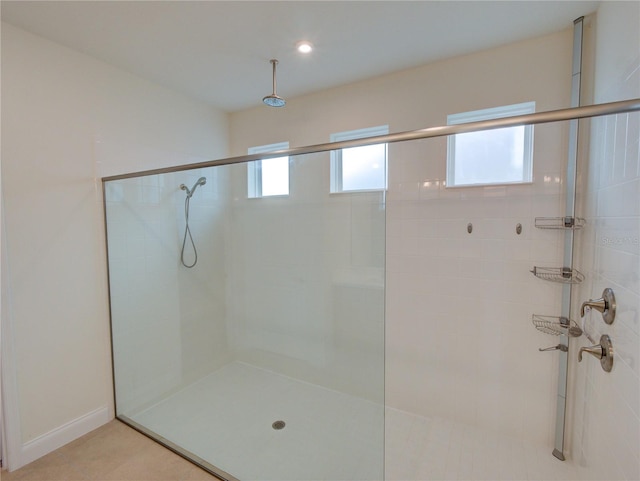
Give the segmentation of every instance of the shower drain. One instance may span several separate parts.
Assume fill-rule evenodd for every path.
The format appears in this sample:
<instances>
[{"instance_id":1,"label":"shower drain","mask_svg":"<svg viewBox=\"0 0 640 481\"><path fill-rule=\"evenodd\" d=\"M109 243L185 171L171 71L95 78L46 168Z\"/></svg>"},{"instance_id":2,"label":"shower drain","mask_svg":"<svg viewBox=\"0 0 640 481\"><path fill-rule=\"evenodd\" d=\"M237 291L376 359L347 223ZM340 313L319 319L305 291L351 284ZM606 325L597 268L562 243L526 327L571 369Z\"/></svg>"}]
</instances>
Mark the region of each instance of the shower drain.
<instances>
[{"instance_id":1,"label":"shower drain","mask_svg":"<svg viewBox=\"0 0 640 481\"><path fill-rule=\"evenodd\" d=\"M280 430L284 428L286 424L284 421L280 420L277 421L276 421L272 424L272 428L276 430Z\"/></svg>"}]
</instances>

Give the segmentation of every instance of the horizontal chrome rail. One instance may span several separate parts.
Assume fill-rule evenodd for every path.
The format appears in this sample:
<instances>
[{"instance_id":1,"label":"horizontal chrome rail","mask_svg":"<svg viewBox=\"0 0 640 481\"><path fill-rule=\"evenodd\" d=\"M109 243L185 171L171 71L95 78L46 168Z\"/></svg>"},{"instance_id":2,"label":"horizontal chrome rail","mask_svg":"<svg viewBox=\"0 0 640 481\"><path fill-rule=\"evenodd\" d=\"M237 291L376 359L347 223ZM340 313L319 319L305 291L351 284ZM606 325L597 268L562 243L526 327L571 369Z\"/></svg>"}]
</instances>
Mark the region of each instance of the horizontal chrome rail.
<instances>
[{"instance_id":1,"label":"horizontal chrome rail","mask_svg":"<svg viewBox=\"0 0 640 481\"><path fill-rule=\"evenodd\" d=\"M102 182L152 175L217 166L241 163L270 158L300 155L382 143L390 143L445 136L456 134L524 125L531 125L631 112L640 111L640 98L536 113L482 121L451 125L433 127L417 130L364 138L351 140L325 143L264 153L247 155L203 162L117 175L102 178Z\"/></svg>"}]
</instances>

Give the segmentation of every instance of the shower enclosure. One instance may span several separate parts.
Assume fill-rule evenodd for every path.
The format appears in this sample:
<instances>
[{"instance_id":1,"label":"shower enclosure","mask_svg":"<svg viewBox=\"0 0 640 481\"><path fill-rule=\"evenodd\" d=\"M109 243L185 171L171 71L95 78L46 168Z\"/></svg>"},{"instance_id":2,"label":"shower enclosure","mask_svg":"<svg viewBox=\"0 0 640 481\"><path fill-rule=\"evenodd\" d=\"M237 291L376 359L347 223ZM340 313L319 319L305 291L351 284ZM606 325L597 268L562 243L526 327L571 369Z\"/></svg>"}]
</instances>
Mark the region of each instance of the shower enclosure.
<instances>
[{"instance_id":1,"label":"shower enclosure","mask_svg":"<svg viewBox=\"0 0 640 481\"><path fill-rule=\"evenodd\" d=\"M640 109L637 100L321 145L104 179L111 305L115 397L117 417L225 480L569 479L573 469L551 456L558 429L556 410L562 349L539 353L539 348L553 347L559 340L534 329L532 315L559 315L563 289L530 273L541 266L563 267L563 236L555 229L540 229L540 219L565 217L563 141L569 128L564 120ZM443 154L446 150L446 135L523 124L537 124L533 183L456 189L444 186ZM389 182L400 186L402 172L419 167L425 180L415 189L329 194L329 150L383 142L388 143ZM253 198L247 196L247 163L289 154L290 195ZM185 230L185 195L189 195L189 231L198 255L198 264L188 269L180 262ZM199 183L197 190L179 188Z\"/></svg>"}]
</instances>

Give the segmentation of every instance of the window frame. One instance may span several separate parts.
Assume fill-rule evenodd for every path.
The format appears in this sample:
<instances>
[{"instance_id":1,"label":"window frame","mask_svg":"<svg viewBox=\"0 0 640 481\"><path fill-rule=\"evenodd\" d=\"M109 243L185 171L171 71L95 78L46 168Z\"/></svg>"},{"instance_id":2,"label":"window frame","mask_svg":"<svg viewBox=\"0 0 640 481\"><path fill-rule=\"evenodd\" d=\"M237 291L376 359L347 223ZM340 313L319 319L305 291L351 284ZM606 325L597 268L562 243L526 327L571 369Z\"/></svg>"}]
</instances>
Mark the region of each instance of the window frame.
<instances>
[{"instance_id":1,"label":"window frame","mask_svg":"<svg viewBox=\"0 0 640 481\"><path fill-rule=\"evenodd\" d=\"M285 197L290 195L290 156L284 156L275 158L287 158L288 172L287 194L281 194L263 195L262 159L252 161L247 163L247 198ZM256 154L268 153L280 150L289 150L289 141L252 147L248 148L248 155Z\"/></svg>"},{"instance_id":2,"label":"window frame","mask_svg":"<svg viewBox=\"0 0 640 481\"><path fill-rule=\"evenodd\" d=\"M455 152L455 143L456 135L466 135L460 134L449 135L447 141L446 188L485 186L529 184L533 182L533 158L534 130L533 125L524 125L523 154L523 160L521 180L510 181L500 180L493 182L463 183L455 183L455 176L456 161ZM535 101L526 102L452 114L447 116L447 125L454 125L466 123L535 113ZM504 129L511 129L515 127L507 127Z\"/></svg>"},{"instance_id":3,"label":"window frame","mask_svg":"<svg viewBox=\"0 0 640 481\"><path fill-rule=\"evenodd\" d=\"M330 152L330 194L385 191L388 187L388 143L372 144L375 145L384 145L385 150L384 171L384 186L381 188L350 189L346 190L343 188L342 149L337 149ZM379 126L340 132L330 134L330 142L337 142L386 135L389 133L389 125L381 125Z\"/></svg>"}]
</instances>

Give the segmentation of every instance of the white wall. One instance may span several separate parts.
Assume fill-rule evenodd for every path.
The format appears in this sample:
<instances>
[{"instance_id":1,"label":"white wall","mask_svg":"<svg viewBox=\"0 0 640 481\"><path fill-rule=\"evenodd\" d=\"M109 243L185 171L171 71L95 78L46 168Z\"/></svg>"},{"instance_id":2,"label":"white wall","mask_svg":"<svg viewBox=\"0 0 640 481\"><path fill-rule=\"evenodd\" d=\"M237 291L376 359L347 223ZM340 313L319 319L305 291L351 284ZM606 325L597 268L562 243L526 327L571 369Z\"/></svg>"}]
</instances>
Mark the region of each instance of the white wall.
<instances>
[{"instance_id":1,"label":"white wall","mask_svg":"<svg viewBox=\"0 0 640 481\"><path fill-rule=\"evenodd\" d=\"M436 139L389 145L389 188L386 201L386 402L389 406L426 416L440 416L547 443L552 447L555 416L557 353L539 353L537 348L552 346L558 341L535 330L531 323L531 314L558 315L561 288L533 277L528 271L534 266L561 266L560 234L533 229L534 216L562 215L567 128L564 124L535 126L534 181L531 185L445 189L446 140ZM231 114L231 148L233 155L245 154L248 147L289 140L291 147L328 142L330 133L385 124L394 132L445 124L447 114L534 100L538 111L569 107L572 39L570 29L559 33L437 63L290 100L285 109L258 108ZM328 156L323 170L315 171L313 186L329 197ZM340 359L346 371L362 359L357 344L350 344L351 350ZM514 233L517 222L525 226L522 236ZM475 224L472 236L466 233L467 222Z\"/></svg>"},{"instance_id":2,"label":"white wall","mask_svg":"<svg viewBox=\"0 0 640 481\"><path fill-rule=\"evenodd\" d=\"M583 300L600 298L604 287L611 287L615 292L617 303L617 316L612 326L605 325L598 311L593 311L586 316L586 328L596 341L605 333L611 336L615 354L613 372L605 373L596 359L586 355L581 364L576 363L577 352L570 352L571 389L569 396L573 411L571 415L573 456L584 469L584 479L640 479L640 178L640 114L632 113L591 119L589 152L579 170L580 215L587 218L587 227L576 235L582 247L578 252L577 262L584 269L587 279L575 292L574 318L579 319L578 307ZM597 13L595 28L595 72L593 88L594 101L599 103L640 97L640 5L636 2L603 2ZM585 338L574 349L589 344Z\"/></svg>"},{"instance_id":3,"label":"white wall","mask_svg":"<svg viewBox=\"0 0 640 481\"><path fill-rule=\"evenodd\" d=\"M105 256L100 176L223 157L227 155L227 116L113 67L2 23L2 173L7 262L3 262L3 276L6 269L8 282L3 282L3 300L8 299L8 314L3 320L4 347L10 342L13 358L3 358L3 383L16 382L5 391L19 414L6 419L13 452L8 465L13 470L113 417Z\"/></svg>"}]
</instances>

